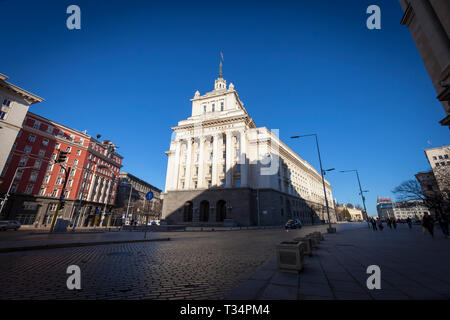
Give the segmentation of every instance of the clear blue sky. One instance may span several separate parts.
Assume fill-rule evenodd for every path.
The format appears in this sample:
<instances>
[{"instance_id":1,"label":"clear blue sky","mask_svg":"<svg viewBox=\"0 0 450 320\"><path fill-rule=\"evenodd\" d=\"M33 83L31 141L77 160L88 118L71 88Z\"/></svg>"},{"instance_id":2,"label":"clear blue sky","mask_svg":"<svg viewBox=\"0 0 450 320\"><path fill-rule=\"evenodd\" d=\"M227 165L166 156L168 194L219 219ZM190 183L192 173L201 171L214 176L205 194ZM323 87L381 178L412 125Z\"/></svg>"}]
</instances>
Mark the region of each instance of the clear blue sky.
<instances>
[{"instance_id":1,"label":"clear blue sky","mask_svg":"<svg viewBox=\"0 0 450 320\"><path fill-rule=\"evenodd\" d=\"M426 170L428 165L423 151L429 139L434 147L449 143L449 130L437 124L444 114L408 29L400 24L402 11L397 1L308 1L286 2L246 1L158 2L136 1L38 1L0 0L0 11L2 15L1 73L8 75L11 82L44 98L44 102L31 107L31 111L77 129L112 140L120 147L117 151L125 157L123 169L140 177L160 188L164 189L167 159L164 151L168 150L171 134L170 127L191 114L190 100L197 88L202 94L211 90L218 73L219 51L224 53L224 79L233 83L256 125L280 129L280 137L305 159L318 168L317 154L312 138L290 141L287 137L313 132L318 133L325 168L358 169L364 188L371 191L366 195L369 214L375 215L376 196L390 196L393 188L419 171ZM332 172L327 176L334 188L334 196L341 202L360 203L355 175ZM82 15L82 30L70 32L66 27L66 7L72 4L80 5ZM366 8L373 3L381 7L382 30L371 31L366 28Z\"/></svg>"}]
</instances>

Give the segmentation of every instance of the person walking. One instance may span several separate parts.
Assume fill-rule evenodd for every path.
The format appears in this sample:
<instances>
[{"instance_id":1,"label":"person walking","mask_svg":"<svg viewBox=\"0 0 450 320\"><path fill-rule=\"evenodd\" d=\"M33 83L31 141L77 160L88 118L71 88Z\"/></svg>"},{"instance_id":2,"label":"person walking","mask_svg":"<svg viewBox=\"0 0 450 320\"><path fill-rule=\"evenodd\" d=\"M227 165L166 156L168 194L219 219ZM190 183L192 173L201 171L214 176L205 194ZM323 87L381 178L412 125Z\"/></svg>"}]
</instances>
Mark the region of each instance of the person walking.
<instances>
[{"instance_id":1,"label":"person walking","mask_svg":"<svg viewBox=\"0 0 450 320\"><path fill-rule=\"evenodd\" d=\"M387 224L390 229L392 229L392 223L391 219L388 218L387 220Z\"/></svg>"},{"instance_id":2,"label":"person walking","mask_svg":"<svg viewBox=\"0 0 450 320\"><path fill-rule=\"evenodd\" d=\"M412 222L409 216L406 220L407 223L410 229L412 228Z\"/></svg>"},{"instance_id":3,"label":"person walking","mask_svg":"<svg viewBox=\"0 0 450 320\"><path fill-rule=\"evenodd\" d=\"M425 213L423 217L423 221L422 224L423 228L425 228L431 235L433 239L434 237L434 219L427 213Z\"/></svg>"},{"instance_id":4,"label":"person walking","mask_svg":"<svg viewBox=\"0 0 450 320\"><path fill-rule=\"evenodd\" d=\"M384 231L383 230L384 227L381 219L378 219L378 227L380 231Z\"/></svg>"},{"instance_id":5,"label":"person walking","mask_svg":"<svg viewBox=\"0 0 450 320\"><path fill-rule=\"evenodd\" d=\"M446 213L441 213L438 218L439 224L443 233L446 239L449 235L449 225L448 227L449 221L448 214Z\"/></svg>"},{"instance_id":6,"label":"person walking","mask_svg":"<svg viewBox=\"0 0 450 320\"><path fill-rule=\"evenodd\" d=\"M393 226L396 231L397 225L397 220L396 222L395 218L393 218L392 223Z\"/></svg>"},{"instance_id":7,"label":"person walking","mask_svg":"<svg viewBox=\"0 0 450 320\"><path fill-rule=\"evenodd\" d=\"M373 231L377 231L377 229L376 222L374 218L373 219L372 217L371 222L373 229Z\"/></svg>"}]
</instances>

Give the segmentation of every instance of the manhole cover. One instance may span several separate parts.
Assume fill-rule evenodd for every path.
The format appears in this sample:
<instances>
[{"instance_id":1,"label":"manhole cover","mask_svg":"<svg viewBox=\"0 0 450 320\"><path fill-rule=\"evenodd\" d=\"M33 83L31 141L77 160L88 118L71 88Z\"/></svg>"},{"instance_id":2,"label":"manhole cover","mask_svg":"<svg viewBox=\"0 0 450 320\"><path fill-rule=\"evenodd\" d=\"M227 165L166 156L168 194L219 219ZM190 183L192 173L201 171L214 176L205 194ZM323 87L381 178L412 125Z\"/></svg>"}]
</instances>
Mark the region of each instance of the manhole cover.
<instances>
[{"instance_id":1,"label":"manhole cover","mask_svg":"<svg viewBox=\"0 0 450 320\"><path fill-rule=\"evenodd\" d=\"M109 253L106 255L111 256L131 256L133 255L129 252L111 252L113 253Z\"/></svg>"}]
</instances>

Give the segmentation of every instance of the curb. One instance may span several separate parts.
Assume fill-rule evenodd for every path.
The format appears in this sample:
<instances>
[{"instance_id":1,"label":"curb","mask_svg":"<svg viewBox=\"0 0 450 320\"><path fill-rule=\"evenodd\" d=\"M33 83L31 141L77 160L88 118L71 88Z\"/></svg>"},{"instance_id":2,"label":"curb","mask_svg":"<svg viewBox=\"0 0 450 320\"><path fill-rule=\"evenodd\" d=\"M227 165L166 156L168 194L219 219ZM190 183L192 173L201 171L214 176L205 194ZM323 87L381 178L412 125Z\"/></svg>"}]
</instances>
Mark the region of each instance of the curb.
<instances>
[{"instance_id":1,"label":"curb","mask_svg":"<svg viewBox=\"0 0 450 320\"><path fill-rule=\"evenodd\" d=\"M147 242L166 241L170 241L170 238L160 238L156 239L150 239L122 240L110 241L92 242L70 243L54 244L33 246L23 247L0 248L0 253L5 253L25 251L42 250L50 249L67 248L77 247L92 246L114 244L132 243Z\"/></svg>"}]
</instances>

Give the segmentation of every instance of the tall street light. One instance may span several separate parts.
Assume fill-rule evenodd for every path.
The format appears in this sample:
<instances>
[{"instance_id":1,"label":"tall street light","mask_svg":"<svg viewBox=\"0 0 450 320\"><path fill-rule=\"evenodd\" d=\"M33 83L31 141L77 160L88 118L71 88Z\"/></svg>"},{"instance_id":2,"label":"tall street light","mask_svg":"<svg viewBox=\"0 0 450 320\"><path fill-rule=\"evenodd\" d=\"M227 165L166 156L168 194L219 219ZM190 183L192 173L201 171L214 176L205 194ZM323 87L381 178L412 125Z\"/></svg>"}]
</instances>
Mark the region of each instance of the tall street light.
<instances>
[{"instance_id":1,"label":"tall street light","mask_svg":"<svg viewBox=\"0 0 450 320\"><path fill-rule=\"evenodd\" d=\"M368 190L364 190L364 191L362 189L358 172L356 169L351 169L353 170L343 170L339 171L342 173L349 172L356 172L356 174L360 191L360 194L363 202L364 210L364 211L366 215L366 220L368 224L369 229L370 228L370 224L369 224L367 211L365 203L365 198L363 194L365 192L368 192Z\"/></svg>"},{"instance_id":2,"label":"tall street light","mask_svg":"<svg viewBox=\"0 0 450 320\"><path fill-rule=\"evenodd\" d=\"M317 134L308 134L306 135L292 136L291 139L301 138L302 137L313 136L315 137L318 154L322 181L324 194L326 207L328 219L329 228L327 229L328 233L333 233L336 231L331 225L331 221L329 211L328 201L327 198L325 185L324 178L324 174L325 172L322 167L321 157L320 152ZM335 169L333 169L329 169L325 171L331 171Z\"/></svg>"}]
</instances>

